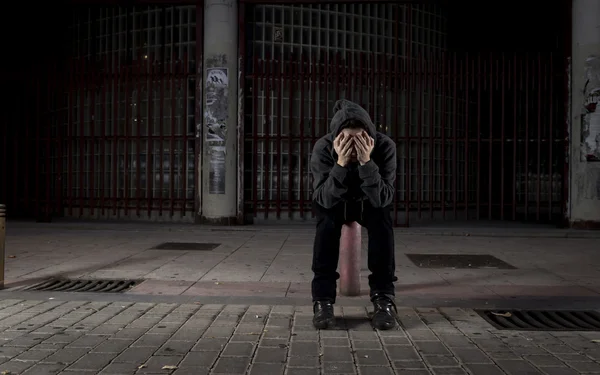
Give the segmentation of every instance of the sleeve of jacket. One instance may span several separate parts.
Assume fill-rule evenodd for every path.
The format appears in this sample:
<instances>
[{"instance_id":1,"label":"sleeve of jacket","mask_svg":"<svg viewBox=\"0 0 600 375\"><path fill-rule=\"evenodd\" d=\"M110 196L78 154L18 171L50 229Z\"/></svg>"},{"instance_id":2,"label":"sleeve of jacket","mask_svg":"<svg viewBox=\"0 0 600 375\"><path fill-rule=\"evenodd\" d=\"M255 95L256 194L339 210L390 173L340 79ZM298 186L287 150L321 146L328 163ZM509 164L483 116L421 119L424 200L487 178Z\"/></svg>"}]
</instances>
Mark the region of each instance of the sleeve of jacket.
<instances>
[{"instance_id":1,"label":"sleeve of jacket","mask_svg":"<svg viewBox=\"0 0 600 375\"><path fill-rule=\"evenodd\" d=\"M345 183L347 173L347 169L340 166L334 159L329 148L326 140L322 139L316 142L311 155L310 166L313 177L313 200L324 208L329 209L333 207L342 200L342 196L347 190Z\"/></svg>"},{"instance_id":2,"label":"sleeve of jacket","mask_svg":"<svg viewBox=\"0 0 600 375\"><path fill-rule=\"evenodd\" d=\"M396 157L396 147L393 141L387 139L383 142L380 160L378 165L373 159L367 163L359 167L359 175L362 181L361 187L373 207L385 207L391 204L394 198L394 184L396 177L397 160Z\"/></svg>"}]
</instances>

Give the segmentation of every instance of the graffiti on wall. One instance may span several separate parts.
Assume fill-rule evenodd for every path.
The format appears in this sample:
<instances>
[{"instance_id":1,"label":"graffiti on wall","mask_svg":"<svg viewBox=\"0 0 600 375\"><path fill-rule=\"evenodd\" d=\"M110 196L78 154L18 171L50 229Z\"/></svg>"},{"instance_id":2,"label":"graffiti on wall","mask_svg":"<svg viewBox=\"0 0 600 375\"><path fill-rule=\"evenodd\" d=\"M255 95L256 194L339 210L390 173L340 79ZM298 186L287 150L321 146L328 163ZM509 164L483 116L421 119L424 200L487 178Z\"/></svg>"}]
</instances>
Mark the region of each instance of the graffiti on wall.
<instances>
[{"instance_id":1,"label":"graffiti on wall","mask_svg":"<svg viewBox=\"0 0 600 375\"><path fill-rule=\"evenodd\" d=\"M581 155L582 161L595 162L600 161L600 108L598 108L598 103L600 96L600 56L590 56L586 59L585 66L585 76L586 80L583 91L584 97L584 101L581 119L582 123L581 132L582 139L581 150Z\"/></svg>"},{"instance_id":2,"label":"graffiti on wall","mask_svg":"<svg viewBox=\"0 0 600 375\"><path fill-rule=\"evenodd\" d=\"M228 105L228 94L229 84L228 69L224 67L227 62L224 57L214 59L217 61L207 61L206 77L205 84L205 112L204 116L205 124L205 140L207 147L207 154L209 162L209 194L225 194L226 168L226 153L227 123L229 110Z\"/></svg>"}]
</instances>

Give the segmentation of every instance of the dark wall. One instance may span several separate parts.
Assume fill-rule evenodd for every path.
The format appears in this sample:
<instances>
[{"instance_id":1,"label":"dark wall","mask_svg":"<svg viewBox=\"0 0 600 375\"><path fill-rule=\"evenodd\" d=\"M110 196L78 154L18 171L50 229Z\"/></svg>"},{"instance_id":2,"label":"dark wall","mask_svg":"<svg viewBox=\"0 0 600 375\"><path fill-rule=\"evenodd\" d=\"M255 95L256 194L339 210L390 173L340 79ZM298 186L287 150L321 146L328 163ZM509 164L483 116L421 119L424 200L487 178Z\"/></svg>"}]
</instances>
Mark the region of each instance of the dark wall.
<instances>
[{"instance_id":1,"label":"dark wall","mask_svg":"<svg viewBox=\"0 0 600 375\"><path fill-rule=\"evenodd\" d=\"M520 51L525 52L554 51L563 53L569 42L571 29L570 12L571 0L557 0L553 2L544 2L523 0L519 1L510 0L493 2L486 1L472 2L445 6L449 19L449 41L451 49L462 51Z\"/></svg>"}]
</instances>

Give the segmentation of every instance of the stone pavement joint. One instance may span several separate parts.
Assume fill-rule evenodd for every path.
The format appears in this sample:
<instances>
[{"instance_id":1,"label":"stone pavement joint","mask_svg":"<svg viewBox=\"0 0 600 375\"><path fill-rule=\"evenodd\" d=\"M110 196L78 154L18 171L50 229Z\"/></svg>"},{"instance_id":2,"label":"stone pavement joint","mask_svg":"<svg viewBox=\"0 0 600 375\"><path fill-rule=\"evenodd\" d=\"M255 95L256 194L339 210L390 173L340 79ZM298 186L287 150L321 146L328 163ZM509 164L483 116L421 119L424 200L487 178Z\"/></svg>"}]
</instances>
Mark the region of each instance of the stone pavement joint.
<instances>
[{"instance_id":1,"label":"stone pavement joint","mask_svg":"<svg viewBox=\"0 0 600 375\"><path fill-rule=\"evenodd\" d=\"M311 326L312 306L291 306L195 304L20 300L0 300L0 373L21 374L100 374L105 375L128 374L215 374L299 375L304 374L467 374L495 375L500 374L571 374L600 372L600 332L532 332L498 331L470 310L457 308L399 308L399 326L396 330L378 332L370 328L367 309L355 306L336 307L339 324L334 330L317 331Z\"/></svg>"}]
</instances>

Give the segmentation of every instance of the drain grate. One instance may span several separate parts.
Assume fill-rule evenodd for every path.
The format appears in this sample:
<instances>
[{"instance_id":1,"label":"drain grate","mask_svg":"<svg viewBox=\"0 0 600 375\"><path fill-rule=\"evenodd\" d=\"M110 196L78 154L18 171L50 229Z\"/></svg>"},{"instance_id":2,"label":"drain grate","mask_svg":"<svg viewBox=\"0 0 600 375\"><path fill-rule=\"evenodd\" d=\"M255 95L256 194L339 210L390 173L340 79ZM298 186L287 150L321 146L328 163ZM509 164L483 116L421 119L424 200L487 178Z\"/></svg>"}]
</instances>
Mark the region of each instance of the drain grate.
<instances>
[{"instance_id":1,"label":"drain grate","mask_svg":"<svg viewBox=\"0 0 600 375\"><path fill-rule=\"evenodd\" d=\"M113 293L122 293L130 289L140 282L136 280L99 280L71 279L63 279L53 278L26 288L24 290L33 291L50 291L73 292Z\"/></svg>"},{"instance_id":2,"label":"drain grate","mask_svg":"<svg viewBox=\"0 0 600 375\"><path fill-rule=\"evenodd\" d=\"M600 313L593 311L523 311L515 310L503 311L475 310L482 318L499 330L545 331L600 331Z\"/></svg>"},{"instance_id":3,"label":"drain grate","mask_svg":"<svg viewBox=\"0 0 600 375\"><path fill-rule=\"evenodd\" d=\"M166 242L158 245L150 249L157 250L171 250L194 251L209 251L213 250L221 245L217 243L205 243L183 242Z\"/></svg>"},{"instance_id":4,"label":"drain grate","mask_svg":"<svg viewBox=\"0 0 600 375\"><path fill-rule=\"evenodd\" d=\"M493 256L485 254L406 254L407 257L417 266L421 268L445 268L468 269L515 269L515 267Z\"/></svg>"}]
</instances>

